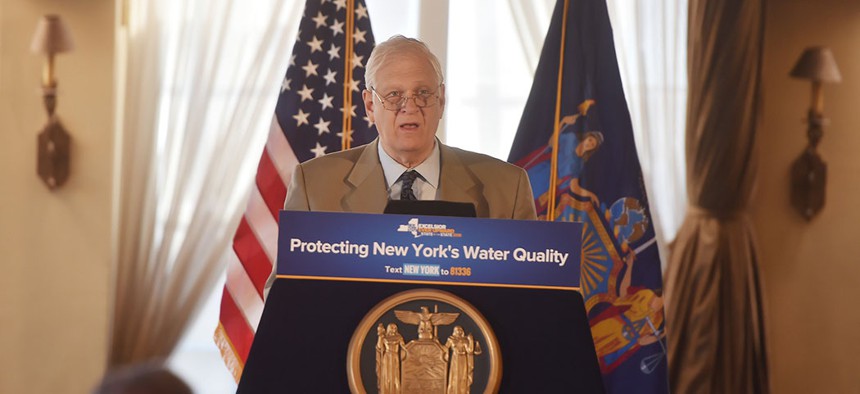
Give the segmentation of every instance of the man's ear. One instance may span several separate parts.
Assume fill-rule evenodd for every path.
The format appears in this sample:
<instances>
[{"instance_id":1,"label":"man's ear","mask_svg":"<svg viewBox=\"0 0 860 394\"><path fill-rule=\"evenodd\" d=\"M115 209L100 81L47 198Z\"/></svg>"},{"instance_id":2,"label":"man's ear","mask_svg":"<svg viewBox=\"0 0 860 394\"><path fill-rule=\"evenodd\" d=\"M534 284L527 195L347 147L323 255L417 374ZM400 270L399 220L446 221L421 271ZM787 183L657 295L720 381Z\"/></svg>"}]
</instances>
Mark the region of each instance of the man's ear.
<instances>
[{"instance_id":1,"label":"man's ear","mask_svg":"<svg viewBox=\"0 0 860 394\"><path fill-rule=\"evenodd\" d=\"M376 123L375 118L373 98L373 94L370 90L366 89L362 93L362 97L364 102L366 113L368 118L371 122Z\"/></svg>"},{"instance_id":2,"label":"man's ear","mask_svg":"<svg viewBox=\"0 0 860 394\"><path fill-rule=\"evenodd\" d=\"M441 119L444 112L446 100L445 87L445 86L443 82L440 86L440 92L439 90L440 96L440 102L439 100L441 110L440 113L440 119Z\"/></svg>"}]
</instances>

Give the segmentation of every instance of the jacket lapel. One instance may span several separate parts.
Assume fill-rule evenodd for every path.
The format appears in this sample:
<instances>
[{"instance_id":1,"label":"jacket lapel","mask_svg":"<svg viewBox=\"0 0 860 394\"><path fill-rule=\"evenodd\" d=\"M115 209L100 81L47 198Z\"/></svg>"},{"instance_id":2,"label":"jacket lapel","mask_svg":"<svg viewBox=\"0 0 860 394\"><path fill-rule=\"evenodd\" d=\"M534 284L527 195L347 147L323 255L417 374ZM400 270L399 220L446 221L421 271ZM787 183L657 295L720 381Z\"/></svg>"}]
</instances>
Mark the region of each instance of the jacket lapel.
<instances>
[{"instance_id":1,"label":"jacket lapel","mask_svg":"<svg viewBox=\"0 0 860 394\"><path fill-rule=\"evenodd\" d=\"M362 153L356 162L346 181L351 190L344 195L343 200L345 209L352 212L375 213L383 213L388 200L387 189L383 172L378 155L378 138L365 146ZM461 202L470 202L475 204L479 216L487 214L487 207L481 194L480 186L453 149L440 143L441 164L438 200Z\"/></svg>"},{"instance_id":2,"label":"jacket lapel","mask_svg":"<svg viewBox=\"0 0 860 394\"><path fill-rule=\"evenodd\" d=\"M382 213L387 203L388 198L386 185L383 172L378 157L378 138L366 145L346 180L351 190L345 194L343 199L346 210L354 212L373 213Z\"/></svg>"},{"instance_id":3,"label":"jacket lapel","mask_svg":"<svg viewBox=\"0 0 860 394\"><path fill-rule=\"evenodd\" d=\"M480 210L480 204L478 203L481 199L480 191L475 186L479 186L472 175L466 168L454 150L443 144L440 144L441 158L440 184L439 188L438 199L443 201L466 202L476 203L476 208Z\"/></svg>"}]
</instances>

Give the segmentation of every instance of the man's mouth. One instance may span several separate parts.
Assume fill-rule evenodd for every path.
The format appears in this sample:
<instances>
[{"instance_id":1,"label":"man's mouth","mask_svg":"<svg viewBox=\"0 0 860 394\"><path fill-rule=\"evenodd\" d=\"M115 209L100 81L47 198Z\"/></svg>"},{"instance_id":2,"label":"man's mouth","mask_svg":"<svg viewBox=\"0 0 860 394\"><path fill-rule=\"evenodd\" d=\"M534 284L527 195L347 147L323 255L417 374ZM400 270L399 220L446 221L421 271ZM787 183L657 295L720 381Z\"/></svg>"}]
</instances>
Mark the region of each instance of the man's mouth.
<instances>
[{"instance_id":1,"label":"man's mouth","mask_svg":"<svg viewBox=\"0 0 860 394\"><path fill-rule=\"evenodd\" d=\"M414 130L418 129L419 125L418 123L404 123L399 126L400 129L409 130Z\"/></svg>"}]
</instances>

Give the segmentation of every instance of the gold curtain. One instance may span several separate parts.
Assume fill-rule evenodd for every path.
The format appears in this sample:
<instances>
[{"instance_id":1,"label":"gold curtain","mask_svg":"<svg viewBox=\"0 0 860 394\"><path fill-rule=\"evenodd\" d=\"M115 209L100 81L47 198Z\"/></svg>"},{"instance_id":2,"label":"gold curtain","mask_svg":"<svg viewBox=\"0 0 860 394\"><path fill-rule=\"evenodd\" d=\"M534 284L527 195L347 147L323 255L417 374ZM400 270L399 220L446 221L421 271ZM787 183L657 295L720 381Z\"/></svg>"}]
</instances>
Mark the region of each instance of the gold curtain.
<instances>
[{"instance_id":1,"label":"gold curtain","mask_svg":"<svg viewBox=\"0 0 860 394\"><path fill-rule=\"evenodd\" d=\"M687 178L690 207L672 248L666 276L667 323L671 390L678 393L767 393L769 388L764 328L763 293L752 224L746 212L756 175L754 147L755 134L761 108L761 75L764 28L764 0L689 0L688 60L689 84L686 136Z\"/></svg>"}]
</instances>

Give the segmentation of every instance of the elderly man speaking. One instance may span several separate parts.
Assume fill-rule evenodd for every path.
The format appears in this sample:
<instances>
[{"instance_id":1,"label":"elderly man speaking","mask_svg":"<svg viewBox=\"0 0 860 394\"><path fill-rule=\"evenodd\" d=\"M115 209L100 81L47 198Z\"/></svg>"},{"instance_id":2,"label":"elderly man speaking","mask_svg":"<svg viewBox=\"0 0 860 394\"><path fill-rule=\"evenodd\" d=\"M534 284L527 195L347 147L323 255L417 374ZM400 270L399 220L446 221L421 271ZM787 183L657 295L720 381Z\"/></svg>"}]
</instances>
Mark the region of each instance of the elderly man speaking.
<instances>
[{"instance_id":1,"label":"elderly man speaking","mask_svg":"<svg viewBox=\"0 0 860 394\"><path fill-rule=\"evenodd\" d=\"M514 219L536 219L534 200L526 172L520 168L488 156L446 146L440 143L435 136L445 105L445 87L438 59L421 41L401 36L395 36L375 47L366 65L363 101L370 120L375 123L379 134L377 139L366 145L316 158L296 166L284 206L285 210L296 210L382 213L389 200L437 200L473 203L479 217Z\"/></svg>"}]
</instances>

